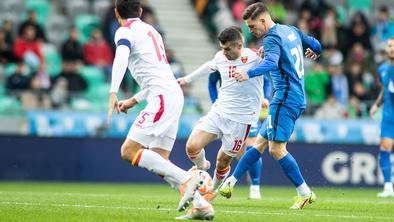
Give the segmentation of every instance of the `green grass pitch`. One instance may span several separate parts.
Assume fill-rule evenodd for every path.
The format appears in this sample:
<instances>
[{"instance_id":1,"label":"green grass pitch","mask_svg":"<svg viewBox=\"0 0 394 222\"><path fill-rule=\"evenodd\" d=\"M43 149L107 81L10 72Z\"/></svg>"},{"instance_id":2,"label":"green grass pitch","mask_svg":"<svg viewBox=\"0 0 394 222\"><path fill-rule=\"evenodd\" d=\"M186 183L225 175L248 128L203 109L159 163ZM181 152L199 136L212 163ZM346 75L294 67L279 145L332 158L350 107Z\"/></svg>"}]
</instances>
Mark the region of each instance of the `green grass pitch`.
<instances>
[{"instance_id":1,"label":"green grass pitch","mask_svg":"<svg viewBox=\"0 0 394 222\"><path fill-rule=\"evenodd\" d=\"M179 194L164 184L157 185L141 184L110 184L76 183L22 183L0 182L0 221L107 221L174 221L175 217L182 214L175 211L179 198ZM315 222L326 221L394 221L394 199L380 199L376 198L377 189L350 189L314 188L318 201L302 211L294 211L287 209L292 203L295 190L289 187L263 187L263 200L247 200L248 188L241 185L235 189L233 197L228 200L221 197L215 200L213 204L216 212L214 221L236 222L251 221L268 221L272 222L289 221Z\"/></svg>"}]
</instances>

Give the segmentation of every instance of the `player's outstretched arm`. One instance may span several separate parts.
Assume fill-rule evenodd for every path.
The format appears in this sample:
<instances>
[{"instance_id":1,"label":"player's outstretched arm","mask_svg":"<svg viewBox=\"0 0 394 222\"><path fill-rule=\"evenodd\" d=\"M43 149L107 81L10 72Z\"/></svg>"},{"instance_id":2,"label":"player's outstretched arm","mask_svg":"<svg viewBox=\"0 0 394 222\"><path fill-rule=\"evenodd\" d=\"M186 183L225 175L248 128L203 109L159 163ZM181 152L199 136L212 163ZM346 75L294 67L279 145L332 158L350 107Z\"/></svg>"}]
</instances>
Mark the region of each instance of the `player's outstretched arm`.
<instances>
[{"instance_id":1,"label":"player's outstretched arm","mask_svg":"<svg viewBox=\"0 0 394 222\"><path fill-rule=\"evenodd\" d=\"M205 75L207 75L216 71L216 65L213 64L213 61L208 61L210 62L207 62L202 65L190 74L184 77L177 79L178 83L181 85L183 85L189 83L193 81L199 77Z\"/></svg>"}]
</instances>

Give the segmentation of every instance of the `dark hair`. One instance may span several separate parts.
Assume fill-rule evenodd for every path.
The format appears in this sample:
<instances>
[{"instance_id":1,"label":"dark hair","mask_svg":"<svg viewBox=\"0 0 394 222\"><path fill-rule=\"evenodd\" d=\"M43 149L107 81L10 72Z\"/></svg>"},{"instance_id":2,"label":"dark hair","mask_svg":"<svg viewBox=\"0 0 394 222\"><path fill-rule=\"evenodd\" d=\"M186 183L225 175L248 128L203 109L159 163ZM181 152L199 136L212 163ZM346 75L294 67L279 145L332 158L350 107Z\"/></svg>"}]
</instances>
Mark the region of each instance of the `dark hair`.
<instances>
[{"instance_id":1,"label":"dark hair","mask_svg":"<svg viewBox=\"0 0 394 222\"><path fill-rule=\"evenodd\" d=\"M217 37L220 42L220 43L225 44L228 42L232 42L243 39L242 38L242 32L241 28L240 28L236 26L230 26L219 33L218 37Z\"/></svg>"},{"instance_id":2,"label":"dark hair","mask_svg":"<svg viewBox=\"0 0 394 222\"><path fill-rule=\"evenodd\" d=\"M381 6L379 9L380 12L388 14L389 12L389 8L386 6Z\"/></svg>"},{"instance_id":3,"label":"dark hair","mask_svg":"<svg viewBox=\"0 0 394 222\"><path fill-rule=\"evenodd\" d=\"M257 17L263 13L268 12L268 9L264 3L258 2L260 3L256 3L252 4L246 8L243 14L243 20L251 19L253 20L257 18Z\"/></svg>"},{"instance_id":4,"label":"dark hair","mask_svg":"<svg viewBox=\"0 0 394 222\"><path fill-rule=\"evenodd\" d=\"M140 0L116 0L115 4L115 8L116 8L121 18L125 19L130 18L135 18L140 16L141 3Z\"/></svg>"}]
</instances>

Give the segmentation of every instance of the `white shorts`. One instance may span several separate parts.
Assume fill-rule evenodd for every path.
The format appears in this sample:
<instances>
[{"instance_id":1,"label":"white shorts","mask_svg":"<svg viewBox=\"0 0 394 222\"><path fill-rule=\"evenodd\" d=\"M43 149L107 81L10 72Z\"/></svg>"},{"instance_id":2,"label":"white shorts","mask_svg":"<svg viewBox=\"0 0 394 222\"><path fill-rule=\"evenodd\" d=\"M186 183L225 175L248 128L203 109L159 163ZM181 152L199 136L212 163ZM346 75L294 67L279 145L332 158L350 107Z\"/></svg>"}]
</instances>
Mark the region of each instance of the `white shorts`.
<instances>
[{"instance_id":1,"label":"white shorts","mask_svg":"<svg viewBox=\"0 0 394 222\"><path fill-rule=\"evenodd\" d=\"M179 123L179 119L182 112L183 104L183 95L180 93L170 93L168 94L162 94L148 98L147 102L148 102L147 106L143 109L135 120L129 131L127 138L135 141L141 144L147 148L161 148L168 151L171 151L176 138Z\"/></svg>"},{"instance_id":2,"label":"white shorts","mask_svg":"<svg viewBox=\"0 0 394 222\"><path fill-rule=\"evenodd\" d=\"M220 140L221 138L222 145L221 149L222 149L224 153L232 157L236 156L242 147L248 135L251 125L241 123L233 121L229 119L223 117L213 110L211 110L208 114L200 119L194 129L200 130L217 135Z\"/></svg>"}]
</instances>

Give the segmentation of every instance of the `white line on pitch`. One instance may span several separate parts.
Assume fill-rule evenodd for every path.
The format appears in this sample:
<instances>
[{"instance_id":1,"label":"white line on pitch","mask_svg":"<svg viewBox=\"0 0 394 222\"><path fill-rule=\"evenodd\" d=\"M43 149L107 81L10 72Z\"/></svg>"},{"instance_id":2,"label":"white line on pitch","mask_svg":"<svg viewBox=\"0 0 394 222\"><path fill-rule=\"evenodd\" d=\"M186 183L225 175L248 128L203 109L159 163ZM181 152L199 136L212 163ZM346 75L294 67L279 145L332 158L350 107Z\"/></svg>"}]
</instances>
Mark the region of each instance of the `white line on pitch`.
<instances>
[{"instance_id":1,"label":"white line on pitch","mask_svg":"<svg viewBox=\"0 0 394 222\"><path fill-rule=\"evenodd\" d=\"M138 210L154 211L158 210L159 211L175 211L174 209L166 208L144 208L138 207L116 206L90 205L82 204L44 204L40 203L20 202L12 202L4 201L0 203L2 205L15 205L34 206L57 207L65 207L88 208L94 208L115 209ZM323 217L341 218L352 219L373 219L388 220L392 221L392 217L372 216L368 216L346 215L341 215L335 214L337 215L327 214L309 214L306 216ZM262 215L266 215L289 216L289 213L275 212L271 212L249 211L241 211L237 210L233 211L223 210L218 212L222 212L228 214L247 214ZM291 215L299 216L303 216L304 214L291 213Z\"/></svg>"}]
</instances>

